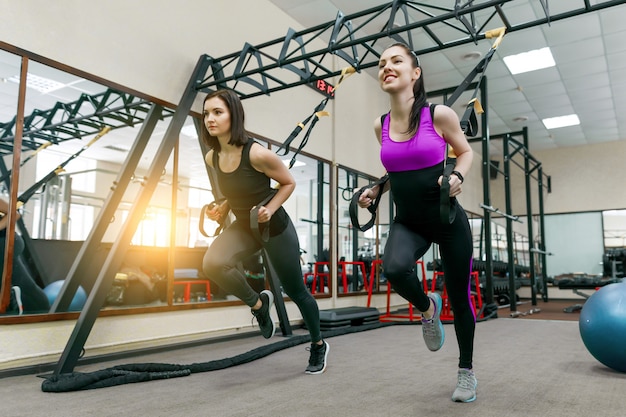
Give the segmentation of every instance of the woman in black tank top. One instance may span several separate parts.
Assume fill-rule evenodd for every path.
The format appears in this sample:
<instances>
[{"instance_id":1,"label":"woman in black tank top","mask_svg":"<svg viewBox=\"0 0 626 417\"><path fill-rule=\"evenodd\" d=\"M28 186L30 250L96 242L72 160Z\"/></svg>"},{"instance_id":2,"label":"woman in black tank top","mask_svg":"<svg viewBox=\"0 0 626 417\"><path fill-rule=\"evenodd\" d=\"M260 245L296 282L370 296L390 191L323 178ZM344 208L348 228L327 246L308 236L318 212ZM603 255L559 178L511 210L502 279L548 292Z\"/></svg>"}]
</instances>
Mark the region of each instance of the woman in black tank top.
<instances>
[{"instance_id":1,"label":"woman in black tank top","mask_svg":"<svg viewBox=\"0 0 626 417\"><path fill-rule=\"evenodd\" d=\"M295 189L295 181L290 172L277 155L250 138L244 128L244 111L239 97L232 90L220 90L206 95L203 106L204 127L201 140L211 149L205 156L205 163L215 170L219 189L225 197L224 201L206 213L210 219L222 222L231 210L236 219L213 242L204 256L203 269L205 274L227 292L235 296L251 307L251 312L258 322L262 335L266 338L272 337L275 331L275 325L270 313L274 297L271 291L265 289L259 294L248 283L240 265L245 260L264 250L285 292L298 307L311 336L310 359L305 372L309 374L319 374L325 371L329 345L321 337L318 304L304 285L300 261L299 241L294 226L282 205ZM267 238L262 238L251 228L251 212L253 208L259 228L268 229ZM277 189L270 188L271 179L280 184Z\"/></svg>"}]
</instances>

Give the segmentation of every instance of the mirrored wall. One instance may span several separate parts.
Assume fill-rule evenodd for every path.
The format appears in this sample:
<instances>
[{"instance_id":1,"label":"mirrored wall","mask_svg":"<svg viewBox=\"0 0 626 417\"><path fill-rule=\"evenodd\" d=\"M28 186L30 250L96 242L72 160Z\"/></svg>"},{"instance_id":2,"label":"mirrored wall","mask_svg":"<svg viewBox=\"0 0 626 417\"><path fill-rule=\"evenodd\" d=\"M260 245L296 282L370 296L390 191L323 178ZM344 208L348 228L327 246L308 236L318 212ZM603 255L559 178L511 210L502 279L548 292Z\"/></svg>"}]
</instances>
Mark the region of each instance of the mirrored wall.
<instances>
[{"instance_id":1,"label":"mirrored wall","mask_svg":"<svg viewBox=\"0 0 626 417\"><path fill-rule=\"evenodd\" d=\"M24 104L24 122L18 183L19 219L16 225L16 251L11 286L22 286L21 296L25 315L49 316L49 309L87 239L97 226L100 213L114 194L120 201L107 223L97 250L91 260L94 269L81 277L80 286L68 311L78 312L93 287L101 266L120 234L147 180L147 173L170 122L174 110L144 97L139 97L68 68L61 68L27 59L28 71ZM202 207L215 200L193 118L190 114L145 210L103 306L103 313L123 310L129 313L151 311L155 309L194 308L217 303L240 303L224 292L202 272L202 257L213 240L218 224L202 218ZM330 245L330 164L301 153L291 170L298 186L284 207L294 222L300 241L303 274L310 273L314 265L328 256ZM0 169L3 179L0 183L0 198L8 203L13 179L18 179L12 172L22 57L0 49ZM252 286L264 285L264 269L253 259L246 266L246 273ZM132 155L136 155L135 167L126 187L119 187L120 174L128 165ZM12 293L10 306L0 319L20 317ZM278 150L278 142L256 136L258 142L272 150ZM146 122L157 111L157 117L149 135L145 136ZM282 156L286 164L291 160L292 154Z\"/></svg>"}]
</instances>

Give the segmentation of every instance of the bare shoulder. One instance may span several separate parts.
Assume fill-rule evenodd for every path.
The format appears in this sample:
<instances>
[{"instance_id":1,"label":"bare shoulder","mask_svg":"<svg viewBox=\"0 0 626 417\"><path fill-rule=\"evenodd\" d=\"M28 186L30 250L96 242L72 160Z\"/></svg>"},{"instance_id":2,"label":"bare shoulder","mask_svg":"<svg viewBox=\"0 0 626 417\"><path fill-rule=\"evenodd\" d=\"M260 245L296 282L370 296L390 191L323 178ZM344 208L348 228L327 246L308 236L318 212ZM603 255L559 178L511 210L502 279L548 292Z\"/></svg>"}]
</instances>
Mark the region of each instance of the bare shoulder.
<instances>
[{"instance_id":1,"label":"bare shoulder","mask_svg":"<svg viewBox=\"0 0 626 417\"><path fill-rule=\"evenodd\" d=\"M252 159L256 159L260 158L262 159L270 157L275 155L274 152L270 151L269 149L257 142L253 142L250 148L250 158Z\"/></svg>"},{"instance_id":2,"label":"bare shoulder","mask_svg":"<svg viewBox=\"0 0 626 417\"><path fill-rule=\"evenodd\" d=\"M278 155L267 148L263 146L257 142L254 142L250 148L250 154L249 152L250 160L251 164L257 169L271 166L277 163L282 163Z\"/></svg>"},{"instance_id":3,"label":"bare shoulder","mask_svg":"<svg viewBox=\"0 0 626 417\"><path fill-rule=\"evenodd\" d=\"M382 126L381 117L377 117L374 121L374 132L377 139L380 144L382 136Z\"/></svg>"},{"instance_id":4,"label":"bare shoulder","mask_svg":"<svg viewBox=\"0 0 626 417\"><path fill-rule=\"evenodd\" d=\"M458 116L454 110L448 106L439 104L435 106L434 110L435 122L440 120L444 122L458 120Z\"/></svg>"},{"instance_id":5,"label":"bare shoulder","mask_svg":"<svg viewBox=\"0 0 626 417\"><path fill-rule=\"evenodd\" d=\"M455 111L448 106L444 105L436 105L434 111L434 118L433 123L437 131L449 133L454 132L460 131L460 121L459 117Z\"/></svg>"},{"instance_id":6,"label":"bare shoulder","mask_svg":"<svg viewBox=\"0 0 626 417\"><path fill-rule=\"evenodd\" d=\"M214 168L213 163L213 158L214 150L212 149L208 151L205 156L205 163L212 168Z\"/></svg>"}]
</instances>

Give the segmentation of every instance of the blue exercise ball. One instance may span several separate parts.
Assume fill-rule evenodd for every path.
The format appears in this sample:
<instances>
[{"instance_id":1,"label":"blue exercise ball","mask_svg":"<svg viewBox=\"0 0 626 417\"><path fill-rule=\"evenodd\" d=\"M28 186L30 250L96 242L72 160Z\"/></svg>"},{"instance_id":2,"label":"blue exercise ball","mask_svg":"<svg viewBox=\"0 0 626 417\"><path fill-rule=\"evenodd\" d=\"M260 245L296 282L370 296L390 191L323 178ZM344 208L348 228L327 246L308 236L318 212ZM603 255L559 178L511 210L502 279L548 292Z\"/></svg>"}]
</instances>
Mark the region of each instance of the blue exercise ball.
<instances>
[{"instance_id":1,"label":"blue exercise ball","mask_svg":"<svg viewBox=\"0 0 626 417\"><path fill-rule=\"evenodd\" d=\"M620 372L626 372L626 282L606 285L602 287L586 300L581 311L579 321L579 331L585 346L591 355L606 366Z\"/></svg>"},{"instance_id":2,"label":"blue exercise ball","mask_svg":"<svg viewBox=\"0 0 626 417\"><path fill-rule=\"evenodd\" d=\"M84 306L87 299L87 293L83 288L79 286L70 304L68 311L81 311ZM56 299L64 283L64 280L59 280L53 282L46 286L43 290L47 297L51 306Z\"/></svg>"}]
</instances>

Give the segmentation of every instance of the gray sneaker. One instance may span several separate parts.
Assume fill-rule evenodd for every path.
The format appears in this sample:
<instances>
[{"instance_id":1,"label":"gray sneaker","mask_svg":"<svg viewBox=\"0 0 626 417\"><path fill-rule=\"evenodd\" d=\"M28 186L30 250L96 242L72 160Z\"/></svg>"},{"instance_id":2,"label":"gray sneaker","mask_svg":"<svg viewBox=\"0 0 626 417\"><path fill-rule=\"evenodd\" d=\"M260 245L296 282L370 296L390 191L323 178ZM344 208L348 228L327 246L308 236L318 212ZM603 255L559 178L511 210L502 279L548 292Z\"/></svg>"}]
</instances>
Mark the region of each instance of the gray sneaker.
<instances>
[{"instance_id":1,"label":"gray sneaker","mask_svg":"<svg viewBox=\"0 0 626 417\"><path fill-rule=\"evenodd\" d=\"M434 302L435 310L431 319L426 319L422 316L422 328L424 340L429 350L433 351L437 351L443 346L445 338L445 334L443 326L440 319L440 316L442 308L442 301L441 296L437 293L432 293L427 296Z\"/></svg>"},{"instance_id":2,"label":"gray sneaker","mask_svg":"<svg viewBox=\"0 0 626 417\"><path fill-rule=\"evenodd\" d=\"M476 398L477 380L472 370L464 369L458 369L458 380L456 388L452 395L452 401L459 402L473 402Z\"/></svg>"},{"instance_id":3,"label":"gray sneaker","mask_svg":"<svg viewBox=\"0 0 626 417\"><path fill-rule=\"evenodd\" d=\"M261 332L264 338L268 339L272 337L275 332L275 325L270 315L270 311L274 301L274 297L272 292L268 290L263 290L260 294L260 298L262 302L261 308L257 310L251 310L252 314L257 321Z\"/></svg>"}]
</instances>

